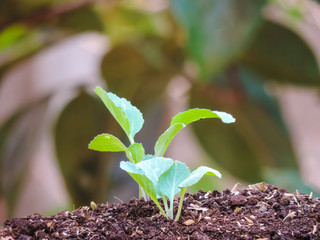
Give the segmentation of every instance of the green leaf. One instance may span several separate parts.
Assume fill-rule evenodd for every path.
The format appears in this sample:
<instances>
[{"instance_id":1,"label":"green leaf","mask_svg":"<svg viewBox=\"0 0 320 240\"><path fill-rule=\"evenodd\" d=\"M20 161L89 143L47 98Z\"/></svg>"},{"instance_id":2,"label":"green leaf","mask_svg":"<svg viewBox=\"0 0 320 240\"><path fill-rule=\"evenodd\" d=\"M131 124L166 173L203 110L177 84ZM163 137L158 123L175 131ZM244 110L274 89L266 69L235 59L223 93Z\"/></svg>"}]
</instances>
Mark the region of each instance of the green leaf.
<instances>
[{"instance_id":1,"label":"green leaf","mask_svg":"<svg viewBox=\"0 0 320 240\"><path fill-rule=\"evenodd\" d=\"M100 98L113 116L123 129L127 135L128 136L130 136L130 124L128 118L127 118L125 113L122 108L116 105L110 98L106 91L104 90L100 87L96 87L94 91Z\"/></svg>"},{"instance_id":2,"label":"green leaf","mask_svg":"<svg viewBox=\"0 0 320 240\"><path fill-rule=\"evenodd\" d=\"M146 176L143 170L139 168L134 164L129 162L121 161L120 164L120 168L127 172L144 190L150 197L154 202L160 210L164 216L166 216L165 212L164 212L159 203L157 199L157 193L152 181Z\"/></svg>"},{"instance_id":3,"label":"green leaf","mask_svg":"<svg viewBox=\"0 0 320 240\"><path fill-rule=\"evenodd\" d=\"M155 150L155 156L163 156L168 147L172 140L175 135L183 128L184 128L185 124L181 123L176 123L171 126L160 136L155 145L154 152Z\"/></svg>"},{"instance_id":4,"label":"green leaf","mask_svg":"<svg viewBox=\"0 0 320 240\"><path fill-rule=\"evenodd\" d=\"M144 122L142 114L136 107L132 106L130 102L123 98L119 98L119 97L112 93L108 93L100 87L96 87L95 90L96 93L101 99L114 117L121 126L127 135L131 143L134 143L134 137L136 133L140 131Z\"/></svg>"},{"instance_id":5,"label":"green leaf","mask_svg":"<svg viewBox=\"0 0 320 240\"><path fill-rule=\"evenodd\" d=\"M169 82L180 70L184 59L182 53L181 46L177 44L177 40L170 38L171 39L157 37L147 38L146 37L140 38L133 41L116 44L110 49L103 58L101 64L101 72L108 86L108 90L131 101L137 107L144 112L149 108L154 108L154 104L158 104L162 99L163 94L166 90ZM130 31L130 40L136 32L136 27L134 32ZM119 35L119 24L115 29L116 34ZM128 25L137 27L132 21Z\"/></svg>"},{"instance_id":6,"label":"green leaf","mask_svg":"<svg viewBox=\"0 0 320 240\"><path fill-rule=\"evenodd\" d=\"M196 109L191 109L181 113L179 113L174 117L173 117L169 128L161 135L156 143L155 148L155 156L163 156L174 136L183 128L187 125L193 122L197 121L201 119L212 118L219 118L225 123L229 123L236 122L232 115L224 112L213 111L206 109L202 109L194 108Z\"/></svg>"},{"instance_id":7,"label":"green leaf","mask_svg":"<svg viewBox=\"0 0 320 240\"><path fill-rule=\"evenodd\" d=\"M188 178L187 178L182 182L179 185L180 188L185 188L193 185L200 181L203 176L206 175L212 175L221 178L221 176L220 172L214 169L204 166L200 166L190 174Z\"/></svg>"},{"instance_id":8,"label":"green leaf","mask_svg":"<svg viewBox=\"0 0 320 240\"><path fill-rule=\"evenodd\" d=\"M171 167L173 163L173 160L169 158L158 157L154 157L154 158L147 160L141 162L136 164L136 166L143 170L146 176L153 182L154 186L157 186L157 184L159 177Z\"/></svg>"},{"instance_id":9,"label":"green leaf","mask_svg":"<svg viewBox=\"0 0 320 240\"><path fill-rule=\"evenodd\" d=\"M246 53L241 56L240 63L264 77L265 81L274 81L282 83L289 83L310 86L319 86L320 82L320 75L319 66L315 54L310 47L307 42L302 39L296 31L269 21L265 21L258 33L254 41L250 46Z\"/></svg>"},{"instance_id":10,"label":"green leaf","mask_svg":"<svg viewBox=\"0 0 320 240\"><path fill-rule=\"evenodd\" d=\"M127 151L127 149L125 145L117 138L114 136L110 134L101 134L99 135L98 135L91 141L89 145L89 149L105 152L118 152Z\"/></svg>"},{"instance_id":11,"label":"green leaf","mask_svg":"<svg viewBox=\"0 0 320 240\"><path fill-rule=\"evenodd\" d=\"M124 98L120 98L116 95L112 93L109 92L108 95L113 102L119 107L123 110L129 122L130 128L130 137L133 139L136 133L140 131L143 125L144 121L142 114L139 109L135 108L137 107L132 106L130 102Z\"/></svg>"},{"instance_id":12,"label":"green leaf","mask_svg":"<svg viewBox=\"0 0 320 240\"><path fill-rule=\"evenodd\" d=\"M57 23L59 27L66 28L70 30L72 30L76 32L93 31L102 32L104 29L103 23L94 8L86 7L87 8L82 8L78 9L75 11L68 12L68 14L63 14L59 19L58 23Z\"/></svg>"},{"instance_id":13,"label":"green leaf","mask_svg":"<svg viewBox=\"0 0 320 240\"><path fill-rule=\"evenodd\" d=\"M243 1L233 0L200 0L196 1L192 0L170 0L172 10L175 16L186 32L187 40L187 49L191 57L197 64L199 68L201 77L207 78L223 69L235 59L240 56L250 43L262 20L261 10L266 1L247 0Z\"/></svg>"},{"instance_id":14,"label":"green leaf","mask_svg":"<svg viewBox=\"0 0 320 240\"><path fill-rule=\"evenodd\" d=\"M106 112L103 104L99 104L99 99L84 92L80 92L80 94L70 101L65 107L58 118L55 127L55 146L58 163L68 191L72 200L76 207L84 205L91 201L100 202L112 191L113 185L113 178L110 174L106 174L105 170L111 168L112 160L112 154L107 154L103 152L88 150L88 140L107 129L114 133L120 131L120 126L116 124L112 124L112 116Z\"/></svg>"},{"instance_id":15,"label":"green leaf","mask_svg":"<svg viewBox=\"0 0 320 240\"><path fill-rule=\"evenodd\" d=\"M134 161L136 163L140 162L144 157L145 155L145 151L142 145L143 144L137 143L133 143L135 144L130 145L128 149L131 154Z\"/></svg>"},{"instance_id":16,"label":"green leaf","mask_svg":"<svg viewBox=\"0 0 320 240\"><path fill-rule=\"evenodd\" d=\"M212 111L208 109L204 109L194 108L195 109L190 109L184 112L180 113L173 117L170 126L171 126L177 123L182 123L186 125L190 124L191 123L202 119L213 118L219 118L225 123L231 123L235 122L235 120L232 115L224 112L216 111Z\"/></svg>"},{"instance_id":17,"label":"green leaf","mask_svg":"<svg viewBox=\"0 0 320 240\"><path fill-rule=\"evenodd\" d=\"M21 25L11 25L13 26L8 27L3 31L1 32L0 37L0 49L1 51L8 47L12 46L12 45L20 40L20 38L24 36L24 35L28 30L25 26Z\"/></svg>"},{"instance_id":18,"label":"green leaf","mask_svg":"<svg viewBox=\"0 0 320 240\"><path fill-rule=\"evenodd\" d=\"M156 156L149 154L148 154L144 156L142 160L143 161L154 158Z\"/></svg>"},{"instance_id":19,"label":"green leaf","mask_svg":"<svg viewBox=\"0 0 320 240\"><path fill-rule=\"evenodd\" d=\"M120 164L120 168L129 173L137 174L142 175L144 175L145 174L143 170L138 167L137 166L136 164L128 162L129 161L121 161ZM151 185L153 185L152 183L151 181ZM148 182L150 181L145 181Z\"/></svg>"},{"instance_id":20,"label":"green leaf","mask_svg":"<svg viewBox=\"0 0 320 240\"><path fill-rule=\"evenodd\" d=\"M243 69L238 69L238 79L247 97L230 105L225 99L211 93L214 91L219 91L219 87L206 84L195 84L190 94L190 107L201 106L205 108L212 108L213 104L220 109L231 109L234 116L237 120L237 124L230 125L213 124L209 121L204 121L200 124L196 124L192 125L195 134L202 147L210 155L214 165L217 163L235 177L248 182L255 182L266 181L263 177L263 169L267 166L271 166L277 168L297 167L296 159L285 124L282 117L277 100L267 92L262 80L251 72Z\"/></svg>"},{"instance_id":21,"label":"green leaf","mask_svg":"<svg viewBox=\"0 0 320 240\"><path fill-rule=\"evenodd\" d=\"M145 191L150 197L153 201L157 200L156 190L155 189L153 183L150 179L145 176L145 172L134 164L130 162L126 161L121 161L120 164L120 168L127 172Z\"/></svg>"},{"instance_id":22,"label":"green leaf","mask_svg":"<svg viewBox=\"0 0 320 240\"><path fill-rule=\"evenodd\" d=\"M158 188L170 201L170 203L172 203L176 194L180 192L180 190L179 185L190 175L190 171L186 164L183 163L178 161L175 161L173 165L170 168L170 169L161 175L158 181Z\"/></svg>"}]
</instances>

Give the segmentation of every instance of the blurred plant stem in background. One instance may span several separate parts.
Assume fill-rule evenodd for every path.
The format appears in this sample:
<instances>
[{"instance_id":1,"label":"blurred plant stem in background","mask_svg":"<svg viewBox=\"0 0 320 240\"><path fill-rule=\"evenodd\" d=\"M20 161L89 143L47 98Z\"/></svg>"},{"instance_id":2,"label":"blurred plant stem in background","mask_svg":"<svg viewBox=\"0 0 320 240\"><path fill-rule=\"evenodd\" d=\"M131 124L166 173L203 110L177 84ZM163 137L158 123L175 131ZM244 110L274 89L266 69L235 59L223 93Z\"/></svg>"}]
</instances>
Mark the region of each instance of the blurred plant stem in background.
<instances>
[{"instance_id":1,"label":"blurred plant stem in background","mask_svg":"<svg viewBox=\"0 0 320 240\"><path fill-rule=\"evenodd\" d=\"M172 115L191 107L202 107L230 112L238 122L229 128L216 124L215 120L199 122L179 136L174 142L168 153L178 159L196 165L203 164L222 170L224 178L218 182L205 178L199 185L206 190L229 188L237 181L248 183L266 181L291 191L317 192L320 188L318 175L311 170L319 169L320 153L315 142L319 142L320 134L308 135L320 132L318 108L313 102L300 106L295 104L319 89L320 35L320 5L314 1L285 1L225 0L117 1L112 0L22 1L1 0L0 5L0 132L0 220L17 215L26 215L38 211L44 213L70 206L88 205L92 200L96 203L110 201L116 196L123 200L137 194L130 189L132 184L125 173L120 171L116 159L125 157L120 154L103 154L88 150L88 142L99 133L106 132L119 136L123 133L111 116L93 94L92 90L96 85L100 85L122 97L126 98L143 111L147 124L143 131L137 135L137 141L143 143L147 152L152 154L152 147ZM314 178L306 178L310 170ZM319 97L314 95L313 101L319 101ZM313 189L304 182L312 183Z\"/></svg>"}]
</instances>

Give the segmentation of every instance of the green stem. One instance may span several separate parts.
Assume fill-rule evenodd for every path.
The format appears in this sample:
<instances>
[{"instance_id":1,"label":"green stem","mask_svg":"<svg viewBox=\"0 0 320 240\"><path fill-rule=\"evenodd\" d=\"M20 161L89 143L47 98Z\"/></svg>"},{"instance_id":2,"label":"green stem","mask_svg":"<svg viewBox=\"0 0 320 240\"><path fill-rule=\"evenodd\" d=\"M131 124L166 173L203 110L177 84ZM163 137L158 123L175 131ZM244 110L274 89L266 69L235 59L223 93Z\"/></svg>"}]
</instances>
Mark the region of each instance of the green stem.
<instances>
[{"instance_id":1,"label":"green stem","mask_svg":"<svg viewBox=\"0 0 320 240\"><path fill-rule=\"evenodd\" d=\"M145 201L148 201L149 199L148 195L146 193L143 188L139 185L139 198L143 197Z\"/></svg>"},{"instance_id":2,"label":"green stem","mask_svg":"<svg viewBox=\"0 0 320 240\"><path fill-rule=\"evenodd\" d=\"M163 193L162 196L163 202L165 209L165 211L168 212L168 208L167 199L165 195Z\"/></svg>"},{"instance_id":3,"label":"green stem","mask_svg":"<svg viewBox=\"0 0 320 240\"><path fill-rule=\"evenodd\" d=\"M153 201L159 209L160 211L163 215L164 216L167 218L168 218L167 214L165 213L158 201L156 197L155 199L152 199Z\"/></svg>"},{"instance_id":4,"label":"green stem","mask_svg":"<svg viewBox=\"0 0 320 240\"><path fill-rule=\"evenodd\" d=\"M175 220L176 221L178 221L180 217L182 207L185 193L186 192L186 188L182 188L181 190L180 197L179 205Z\"/></svg>"},{"instance_id":5,"label":"green stem","mask_svg":"<svg viewBox=\"0 0 320 240\"><path fill-rule=\"evenodd\" d=\"M173 219L173 201L174 203L173 198L171 202L170 200L170 205L169 214L169 218Z\"/></svg>"},{"instance_id":6,"label":"green stem","mask_svg":"<svg viewBox=\"0 0 320 240\"><path fill-rule=\"evenodd\" d=\"M139 200L142 196L142 190L140 186L138 186L139 188Z\"/></svg>"},{"instance_id":7,"label":"green stem","mask_svg":"<svg viewBox=\"0 0 320 240\"><path fill-rule=\"evenodd\" d=\"M128 149L125 151L127 158L128 158L130 162L135 164L135 163L129 150Z\"/></svg>"},{"instance_id":8,"label":"green stem","mask_svg":"<svg viewBox=\"0 0 320 240\"><path fill-rule=\"evenodd\" d=\"M146 193L142 188L142 194L145 201L146 201L150 200L149 195L148 197L148 193L147 195Z\"/></svg>"},{"instance_id":9,"label":"green stem","mask_svg":"<svg viewBox=\"0 0 320 240\"><path fill-rule=\"evenodd\" d=\"M128 138L131 145L135 143L133 137L132 139L129 135Z\"/></svg>"}]
</instances>

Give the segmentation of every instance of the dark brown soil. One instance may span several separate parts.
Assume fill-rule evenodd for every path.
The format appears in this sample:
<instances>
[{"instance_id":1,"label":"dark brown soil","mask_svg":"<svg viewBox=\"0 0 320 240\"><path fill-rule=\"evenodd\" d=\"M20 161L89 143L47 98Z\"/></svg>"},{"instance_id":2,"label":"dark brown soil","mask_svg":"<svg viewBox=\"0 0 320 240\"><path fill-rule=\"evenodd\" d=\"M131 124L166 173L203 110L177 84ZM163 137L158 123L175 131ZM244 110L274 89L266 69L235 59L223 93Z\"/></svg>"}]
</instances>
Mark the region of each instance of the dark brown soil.
<instances>
[{"instance_id":1,"label":"dark brown soil","mask_svg":"<svg viewBox=\"0 0 320 240\"><path fill-rule=\"evenodd\" d=\"M245 189L232 191L226 190L222 193L217 191L209 192L199 192L195 194L186 195L180 220L175 222L160 215L158 210L151 201L132 199L129 203L117 204L101 204L94 210L85 206L73 211L63 211L54 216L46 217L36 214L23 218L15 218L5 222L5 229L0 232L0 239L222 239L258 239L262 240L273 239L281 240L298 239L320 239L320 198L312 198L312 194L307 195L297 192L293 194L282 189L263 183L252 185Z\"/></svg>"}]
</instances>

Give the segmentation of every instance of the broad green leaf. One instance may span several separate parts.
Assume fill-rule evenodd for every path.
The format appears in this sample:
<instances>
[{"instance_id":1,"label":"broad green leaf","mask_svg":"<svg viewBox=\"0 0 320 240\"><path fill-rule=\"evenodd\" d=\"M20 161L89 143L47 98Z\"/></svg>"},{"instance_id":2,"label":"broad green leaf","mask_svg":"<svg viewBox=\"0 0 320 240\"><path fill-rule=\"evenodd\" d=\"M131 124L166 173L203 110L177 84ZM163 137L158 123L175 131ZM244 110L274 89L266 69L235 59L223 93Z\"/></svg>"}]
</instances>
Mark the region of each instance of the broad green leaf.
<instances>
[{"instance_id":1,"label":"broad green leaf","mask_svg":"<svg viewBox=\"0 0 320 240\"><path fill-rule=\"evenodd\" d=\"M144 121L141 113L136 107L132 106L130 102L123 98L119 98L119 97L112 93L108 93L100 87L96 87L95 90L96 94L99 96L113 116L117 121L123 129L127 135L131 143L133 143L135 134L141 130Z\"/></svg>"},{"instance_id":2,"label":"broad green leaf","mask_svg":"<svg viewBox=\"0 0 320 240\"><path fill-rule=\"evenodd\" d=\"M186 32L187 40L186 46L191 58L195 61L199 68L201 77L207 79L227 66L235 59L240 56L250 43L256 31L259 27L262 20L262 16L261 11L266 1L260 0L245 0L241 1L235 0L174 0L170 1L173 14Z\"/></svg>"},{"instance_id":3,"label":"broad green leaf","mask_svg":"<svg viewBox=\"0 0 320 240\"><path fill-rule=\"evenodd\" d=\"M185 188L191 186L195 184L205 175L212 175L221 178L221 176L220 172L214 169L204 166L200 166L195 170L182 182L179 185L180 188Z\"/></svg>"},{"instance_id":4,"label":"broad green leaf","mask_svg":"<svg viewBox=\"0 0 320 240\"><path fill-rule=\"evenodd\" d=\"M163 173L160 177L158 181L158 188L170 201L170 203L172 203L176 194L180 192L180 190L179 185L190 175L190 171L186 164L183 163L176 160L169 170Z\"/></svg>"},{"instance_id":5,"label":"broad green leaf","mask_svg":"<svg viewBox=\"0 0 320 240\"><path fill-rule=\"evenodd\" d=\"M320 82L320 76L319 65L316 58L316 54L304 39L300 37L300 34L291 29L276 23L269 21L265 21L258 33L254 41L250 46L246 53L241 56L240 60L240 64L244 64L246 67L263 76L265 81L274 81L282 83L289 83L310 86L319 86Z\"/></svg>"},{"instance_id":6,"label":"broad green leaf","mask_svg":"<svg viewBox=\"0 0 320 240\"><path fill-rule=\"evenodd\" d=\"M55 145L58 163L69 193L75 206L82 206L91 201L100 202L111 192L114 184L112 184L113 178L110 174L105 174L106 169L111 168L112 160L112 154L106 154L102 152L88 150L88 139L89 139L106 129L116 132L121 130L119 125L115 124L110 124L112 120L112 116L105 111L105 107L99 103L100 100L86 93L82 92L67 104L59 116L55 125Z\"/></svg>"},{"instance_id":7,"label":"broad green leaf","mask_svg":"<svg viewBox=\"0 0 320 240\"><path fill-rule=\"evenodd\" d=\"M166 216L157 199L157 195L156 190L154 186L152 181L147 177L145 175L144 171L136 166L135 164L129 162L121 161L120 164L120 168L127 172L144 190L150 197L154 202L163 214L165 216Z\"/></svg>"},{"instance_id":8,"label":"broad green leaf","mask_svg":"<svg viewBox=\"0 0 320 240\"><path fill-rule=\"evenodd\" d=\"M202 119L213 118L219 118L225 123L231 123L235 122L235 120L232 115L224 112L216 111L212 111L208 109L204 109L194 108L195 109L190 109L184 112L179 113L175 116L172 119L170 126L171 126L177 123L182 123L186 125L190 124L191 123Z\"/></svg>"},{"instance_id":9,"label":"broad green leaf","mask_svg":"<svg viewBox=\"0 0 320 240\"><path fill-rule=\"evenodd\" d=\"M117 44L112 47L106 54L102 60L101 65L101 72L108 86L108 90L128 99L137 107L144 112L151 108L154 109L154 105L161 101L163 94L166 90L171 79L180 71L183 61L181 46L178 46L176 39L161 38L159 37L146 38L144 37L136 41ZM119 35L119 25L115 30ZM130 38L132 38L133 33L130 29ZM138 26L130 22L130 26ZM137 29L135 27L135 34Z\"/></svg>"},{"instance_id":10,"label":"broad green leaf","mask_svg":"<svg viewBox=\"0 0 320 240\"><path fill-rule=\"evenodd\" d=\"M143 144L137 143L133 143L135 144L130 145L128 149L131 154L134 161L136 163L140 162L144 157L145 155L145 151L142 145Z\"/></svg>"},{"instance_id":11,"label":"broad green leaf","mask_svg":"<svg viewBox=\"0 0 320 240\"><path fill-rule=\"evenodd\" d=\"M145 174L143 170L138 167L137 166L136 164L128 162L129 161L121 161L120 164L120 168L129 173L137 174L142 175L144 175ZM152 186L152 181L151 184ZM147 180L146 182L148 182Z\"/></svg>"},{"instance_id":12,"label":"broad green leaf","mask_svg":"<svg viewBox=\"0 0 320 240\"><path fill-rule=\"evenodd\" d=\"M89 149L105 152L122 152L122 151L126 152L127 150L126 146L117 138L114 136L110 134L102 134L98 135L91 141L89 145Z\"/></svg>"},{"instance_id":13,"label":"broad green leaf","mask_svg":"<svg viewBox=\"0 0 320 240\"><path fill-rule=\"evenodd\" d=\"M242 85L247 97L231 104L211 93L217 86L205 84L195 84L190 94L190 107L201 106L205 108L212 108L214 104L217 108L227 110L231 109L234 116L237 120L237 124L228 125L222 124L213 124L209 121L204 121L200 124L196 124L192 125L194 131L200 144L207 152L211 156L213 162L217 163L235 177L248 182L254 182L265 181L262 174L263 170L266 166L271 166L277 168L284 168L291 167L296 168L297 164L288 133L284 122L276 99L268 94L262 80L250 72L237 69L238 79Z\"/></svg>"},{"instance_id":14,"label":"broad green leaf","mask_svg":"<svg viewBox=\"0 0 320 240\"><path fill-rule=\"evenodd\" d=\"M165 172L172 166L173 162L173 160L168 158L158 157L154 157L156 158L149 159L136 164L136 166L143 170L146 176L153 182L154 186L156 186L160 176Z\"/></svg>"},{"instance_id":15,"label":"broad green leaf","mask_svg":"<svg viewBox=\"0 0 320 240\"><path fill-rule=\"evenodd\" d=\"M173 138L182 128L191 123L197 121L201 119L212 118L219 118L225 123L231 123L235 121L231 114L225 113L226 112L213 111L206 109L201 109L195 108L197 109L191 109L181 113L177 114L172 120L169 128L161 135L156 143L155 148L155 156L163 156Z\"/></svg>"},{"instance_id":16,"label":"broad green leaf","mask_svg":"<svg viewBox=\"0 0 320 240\"><path fill-rule=\"evenodd\" d=\"M185 124L181 123L176 123L171 126L160 136L155 145L155 149L154 147L155 152L155 156L159 156L160 157L164 156L165 153L174 136L183 128L184 128Z\"/></svg>"},{"instance_id":17,"label":"broad green leaf","mask_svg":"<svg viewBox=\"0 0 320 240\"><path fill-rule=\"evenodd\" d=\"M142 160L143 161L151 159L155 157L154 155L148 154L144 156Z\"/></svg>"}]
</instances>

